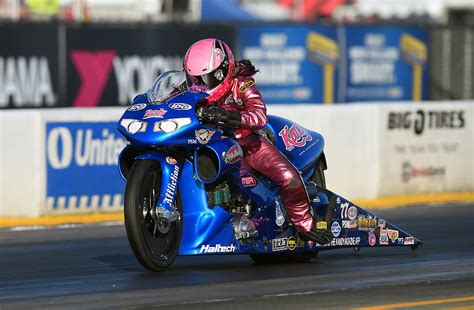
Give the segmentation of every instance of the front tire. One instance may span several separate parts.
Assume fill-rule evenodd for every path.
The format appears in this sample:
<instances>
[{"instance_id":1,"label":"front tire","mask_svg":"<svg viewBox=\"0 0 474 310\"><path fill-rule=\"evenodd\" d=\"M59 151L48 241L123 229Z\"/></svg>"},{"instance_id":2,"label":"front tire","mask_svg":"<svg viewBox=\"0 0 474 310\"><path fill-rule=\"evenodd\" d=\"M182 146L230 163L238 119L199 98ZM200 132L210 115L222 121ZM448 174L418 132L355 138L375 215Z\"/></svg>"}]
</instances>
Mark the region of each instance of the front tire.
<instances>
[{"instance_id":1,"label":"front tire","mask_svg":"<svg viewBox=\"0 0 474 310\"><path fill-rule=\"evenodd\" d=\"M151 160L137 160L133 165L129 174L125 190L124 209L125 226L129 243L135 256L142 266L147 269L153 271L161 271L167 269L174 261L178 253L182 230L182 212L181 207L176 198L174 204L180 215L177 220L169 223L169 230L165 233L160 232L159 227L162 227L161 219L157 219L156 206L158 198L160 194L162 181L161 174L161 169L158 162Z\"/></svg>"}]
</instances>

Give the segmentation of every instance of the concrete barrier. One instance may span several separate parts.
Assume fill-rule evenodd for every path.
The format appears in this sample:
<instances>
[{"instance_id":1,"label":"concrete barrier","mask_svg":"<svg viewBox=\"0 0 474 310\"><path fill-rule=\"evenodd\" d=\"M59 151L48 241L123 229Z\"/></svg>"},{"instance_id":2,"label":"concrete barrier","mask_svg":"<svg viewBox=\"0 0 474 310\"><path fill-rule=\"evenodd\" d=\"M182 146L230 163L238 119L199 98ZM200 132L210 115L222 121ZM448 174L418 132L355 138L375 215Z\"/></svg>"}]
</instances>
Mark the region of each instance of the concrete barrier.
<instances>
[{"instance_id":1,"label":"concrete barrier","mask_svg":"<svg viewBox=\"0 0 474 310\"><path fill-rule=\"evenodd\" d=\"M325 150L329 168L326 175L329 188L350 199L370 199L386 196L449 192L474 192L473 102L466 102L378 104L356 104L325 106L318 105L284 106L277 105L269 106L269 113L286 117L308 128L322 133L326 141ZM116 159L124 144L114 127L124 108L92 108L88 109L72 109L0 111L0 217L35 217L47 215L118 211L122 207L124 184L117 172Z\"/></svg>"},{"instance_id":2,"label":"concrete barrier","mask_svg":"<svg viewBox=\"0 0 474 310\"><path fill-rule=\"evenodd\" d=\"M473 119L474 101L457 101L453 102L413 103L355 104L328 106L269 106L269 113L281 115L294 120L306 127L322 133L326 141L325 150L329 168L326 175L328 187L342 195L352 199L370 199L389 196L450 192L474 192L474 149Z\"/></svg>"}]
</instances>

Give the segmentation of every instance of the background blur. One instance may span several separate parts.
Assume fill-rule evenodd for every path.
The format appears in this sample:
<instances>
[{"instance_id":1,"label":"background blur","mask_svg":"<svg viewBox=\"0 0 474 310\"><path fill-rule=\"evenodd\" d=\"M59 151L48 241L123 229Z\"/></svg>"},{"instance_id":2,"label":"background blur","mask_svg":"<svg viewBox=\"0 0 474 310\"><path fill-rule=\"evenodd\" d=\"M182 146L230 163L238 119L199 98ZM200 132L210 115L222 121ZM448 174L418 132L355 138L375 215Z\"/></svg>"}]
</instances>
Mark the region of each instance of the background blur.
<instances>
[{"instance_id":1,"label":"background blur","mask_svg":"<svg viewBox=\"0 0 474 310\"><path fill-rule=\"evenodd\" d=\"M0 79L0 108L52 107L63 106L104 106L127 105L136 94L144 91L162 71L181 68L181 59L188 46L198 39L211 36L222 38L232 45L238 58L251 58L262 71L256 78L267 103L339 103L369 101L468 99L473 98L474 2L469 0L388 0L383 2L372 0L345 1L341 0L63 0L0 0ZM98 64L94 71L88 70L86 64Z\"/></svg>"}]
</instances>

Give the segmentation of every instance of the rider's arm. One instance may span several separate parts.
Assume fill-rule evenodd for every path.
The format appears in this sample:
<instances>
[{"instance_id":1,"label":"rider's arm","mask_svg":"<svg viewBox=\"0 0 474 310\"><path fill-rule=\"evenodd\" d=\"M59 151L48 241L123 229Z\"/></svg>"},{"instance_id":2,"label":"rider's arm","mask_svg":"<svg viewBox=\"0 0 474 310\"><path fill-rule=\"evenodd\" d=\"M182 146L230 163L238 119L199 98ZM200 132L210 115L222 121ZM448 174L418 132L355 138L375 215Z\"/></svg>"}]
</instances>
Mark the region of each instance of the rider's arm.
<instances>
[{"instance_id":1,"label":"rider's arm","mask_svg":"<svg viewBox=\"0 0 474 310\"><path fill-rule=\"evenodd\" d=\"M266 125L267 121L266 111L266 107L260 94L255 85L255 82L253 78L247 78L239 83L239 87L237 91L239 92L238 97L242 102L246 110L240 112L241 116L241 128L253 130L258 130L262 128Z\"/></svg>"}]
</instances>

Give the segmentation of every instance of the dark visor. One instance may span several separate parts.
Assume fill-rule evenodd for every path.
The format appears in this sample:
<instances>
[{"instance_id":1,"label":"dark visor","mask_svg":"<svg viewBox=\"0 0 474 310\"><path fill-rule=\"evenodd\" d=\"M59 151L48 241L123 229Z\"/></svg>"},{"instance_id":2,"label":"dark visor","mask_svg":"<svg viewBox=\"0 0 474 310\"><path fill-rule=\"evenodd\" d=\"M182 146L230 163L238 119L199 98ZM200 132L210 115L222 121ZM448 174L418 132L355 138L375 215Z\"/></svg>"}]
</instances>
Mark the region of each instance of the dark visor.
<instances>
[{"instance_id":1,"label":"dark visor","mask_svg":"<svg viewBox=\"0 0 474 310\"><path fill-rule=\"evenodd\" d=\"M227 59L217 68L209 73L197 76L192 76L187 73L187 82L189 86L204 86L208 91L216 87L224 81L227 75L229 66Z\"/></svg>"}]
</instances>

